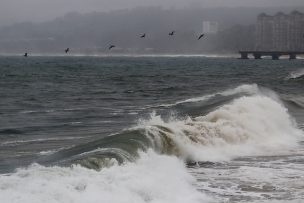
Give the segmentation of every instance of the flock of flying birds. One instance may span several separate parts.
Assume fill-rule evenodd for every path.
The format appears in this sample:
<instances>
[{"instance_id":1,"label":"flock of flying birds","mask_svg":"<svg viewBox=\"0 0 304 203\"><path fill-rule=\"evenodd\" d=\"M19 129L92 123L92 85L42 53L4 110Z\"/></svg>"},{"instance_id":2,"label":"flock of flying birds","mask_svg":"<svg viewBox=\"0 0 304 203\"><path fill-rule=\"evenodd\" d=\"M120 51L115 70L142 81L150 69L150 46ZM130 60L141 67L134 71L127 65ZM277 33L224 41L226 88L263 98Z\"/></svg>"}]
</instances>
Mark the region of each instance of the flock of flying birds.
<instances>
[{"instance_id":1,"label":"flock of flying birds","mask_svg":"<svg viewBox=\"0 0 304 203\"><path fill-rule=\"evenodd\" d=\"M111 44L108 48L108 50L110 50L116 47L115 45ZM171 31L169 34L169 36L174 36L176 32L177 31ZM199 40L205 36L205 34L200 34L197 39ZM64 50L67 55L70 51L70 48L67 48ZM142 38L146 38L147 34L146 36L146 33L144 33L139 37ZM26 52L24 55L24 57L28 57L30 55Z\"/></svg>"}]
</instances>

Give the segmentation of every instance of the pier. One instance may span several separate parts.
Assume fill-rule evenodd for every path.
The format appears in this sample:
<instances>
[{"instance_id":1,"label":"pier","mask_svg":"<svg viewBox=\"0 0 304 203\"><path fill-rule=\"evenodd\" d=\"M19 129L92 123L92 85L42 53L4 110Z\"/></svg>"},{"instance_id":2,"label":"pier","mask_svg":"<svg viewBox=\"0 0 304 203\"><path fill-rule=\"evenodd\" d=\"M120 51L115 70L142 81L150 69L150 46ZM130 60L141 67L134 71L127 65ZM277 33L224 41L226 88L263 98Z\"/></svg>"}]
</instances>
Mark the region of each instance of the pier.
<instances>
[{"instance_id":1,"label":"pier","mask_svg":"<svg viewBox=\"0 0 304 203\"><path fill-rule=\"evenodd\" d=\"M292 60L297 58L297 55L304 55L304 50L303 52L291 51L239 51L241 58L239 59L249 59L249 55L251 55L255 58L253 59L260 59L264 56L271 56L273 60L279 60L280 57L286 55L284 56L289 56L289 59Z\"/></svg>"}]
</instances>

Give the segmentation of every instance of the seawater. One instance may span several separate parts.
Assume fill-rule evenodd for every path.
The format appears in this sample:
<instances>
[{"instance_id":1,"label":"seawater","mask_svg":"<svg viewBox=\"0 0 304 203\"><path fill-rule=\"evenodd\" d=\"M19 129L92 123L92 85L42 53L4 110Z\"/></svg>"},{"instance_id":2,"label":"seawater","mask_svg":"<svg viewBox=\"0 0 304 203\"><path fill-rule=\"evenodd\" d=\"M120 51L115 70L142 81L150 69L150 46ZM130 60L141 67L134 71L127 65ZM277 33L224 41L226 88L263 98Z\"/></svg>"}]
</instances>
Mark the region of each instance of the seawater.
<instances>
[{"instance_id":1,"label":"seawater","mask_svg":"<svg viewBox=\"0 0 304 203\"><path fill-rule=\"evenodd\" d=\"M303 60L290 61L286 60L275 61L269 60L240 60L229 58L212 58L196 56L160 57L46 57L39 56L27 58L13 57L0 57L0 202L118 202L151 202L156 203L179 202L304 202L304 93Z\"/></svg>"}]
</instances>

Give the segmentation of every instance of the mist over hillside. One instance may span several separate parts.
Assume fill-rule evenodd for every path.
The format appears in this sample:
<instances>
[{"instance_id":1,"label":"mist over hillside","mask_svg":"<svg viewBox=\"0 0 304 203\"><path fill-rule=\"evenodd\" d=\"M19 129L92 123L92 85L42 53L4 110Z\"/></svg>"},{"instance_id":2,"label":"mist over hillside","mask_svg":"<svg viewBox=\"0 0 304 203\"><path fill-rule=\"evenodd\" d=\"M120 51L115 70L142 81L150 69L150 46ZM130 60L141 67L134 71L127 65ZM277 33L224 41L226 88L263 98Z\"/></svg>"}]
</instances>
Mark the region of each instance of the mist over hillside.
<instances>
[{"instance_id":1,"label":"mist over hillside","mask_svg":"<svg viewBox=\"0 0 304 203\"><path fill-rule=\"evenodd\" d=\"M70 47L73 53L90 54L96 54L109 53L108 46L114 43L117 47L110 52L113 53L147 54L178 53L187 53L191 54L208 53L233 53L241 49L252 49L254 46L254 41L255 23L257 15L262 12L273 14L279 11L289 12L293 9L288 7L280 8L203 8L166 9L159 7L139 7L141 8L119 10L108 12L97 12L82 14L74 12L47 22L39 23L26 22L0 28L0 53L12 54L26 52L48 54L58 54L63 52L64 48ZM214 21L219 23L219 32L216 34L207 34L202 40L198 41L197 36L203 32L202 27L203 21ZM176 30L176 35L172 37L168 36L168 32ZM147 37L143 39L139 38L142 33L146 33ZM303 11L304 7L297 10Z\"/></svg>"}]
</instances>

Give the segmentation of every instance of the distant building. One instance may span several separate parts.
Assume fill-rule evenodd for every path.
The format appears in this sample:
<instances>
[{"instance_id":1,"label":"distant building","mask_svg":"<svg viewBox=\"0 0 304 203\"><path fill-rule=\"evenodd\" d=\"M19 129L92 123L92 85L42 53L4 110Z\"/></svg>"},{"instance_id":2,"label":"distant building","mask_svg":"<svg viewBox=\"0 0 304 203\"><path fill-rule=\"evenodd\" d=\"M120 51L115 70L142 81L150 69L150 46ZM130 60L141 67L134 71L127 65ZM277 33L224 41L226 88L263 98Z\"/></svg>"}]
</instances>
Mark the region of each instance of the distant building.
<instances>
[{"instance_id":1,"label":"distant building","mask_svg":"<svg viewBox=\"0 0 304 203\"><path fill-rule=\"evenodd\" d=\"M210 34L217 34L218 32L219 27L218 22L206 21L204 21L203 24L203 33Z\"/></svg>"},{"instance_id":2,"label":"distant building","mask_svg":"<svg viewBox=\"0 0 304 203\"><path fill-rule=\"evenodd\" d=\"M261 51L304 51L304 14L294 10L291 14L287 15L279 11L275 16L270 16L263 13L258 16L256 27L256 50Z\"/></svg>"}]
</instances>

